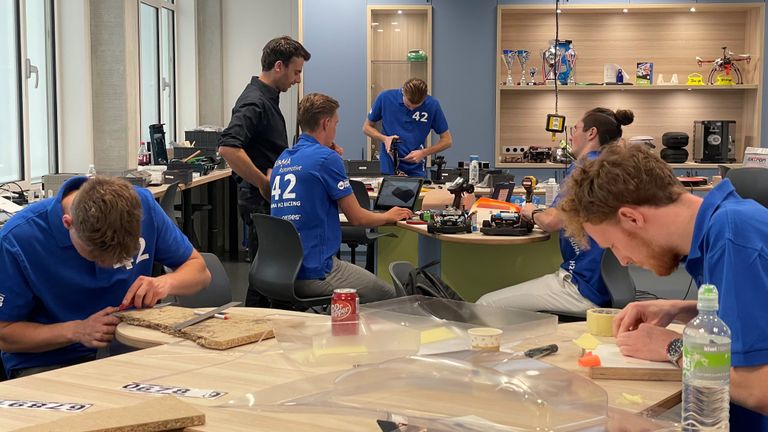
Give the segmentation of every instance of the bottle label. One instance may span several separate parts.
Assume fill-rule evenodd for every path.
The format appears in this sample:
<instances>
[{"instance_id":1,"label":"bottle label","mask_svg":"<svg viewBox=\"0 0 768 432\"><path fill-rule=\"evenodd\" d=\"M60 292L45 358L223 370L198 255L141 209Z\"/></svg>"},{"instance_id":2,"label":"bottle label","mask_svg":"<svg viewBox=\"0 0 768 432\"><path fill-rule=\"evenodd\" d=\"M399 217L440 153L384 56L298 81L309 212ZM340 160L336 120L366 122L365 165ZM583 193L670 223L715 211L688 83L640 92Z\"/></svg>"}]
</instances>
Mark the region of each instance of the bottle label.
<instances>
[{"instance_id":1,"label":"bottle label","mask_svg":"<svg viewBox=\"0 0 768 432\"><path fill-rule=\"evenodd\" d=\"M693 346L683 346L683 375L692 379L711 380L720 380L729 378L731 362L730 344L714 345L706 345L696 344Z\"/></svg>"}]
</instances>

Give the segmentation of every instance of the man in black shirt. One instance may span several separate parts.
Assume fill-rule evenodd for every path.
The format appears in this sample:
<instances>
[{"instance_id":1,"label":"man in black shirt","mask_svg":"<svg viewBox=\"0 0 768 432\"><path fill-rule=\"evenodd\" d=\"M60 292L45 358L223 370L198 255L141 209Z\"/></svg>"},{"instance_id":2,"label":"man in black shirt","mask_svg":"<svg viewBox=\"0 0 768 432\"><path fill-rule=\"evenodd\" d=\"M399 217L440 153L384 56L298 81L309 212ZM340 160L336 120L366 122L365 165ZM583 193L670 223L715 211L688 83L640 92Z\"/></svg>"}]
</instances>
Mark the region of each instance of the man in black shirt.
<instances>
[{"instance_id":1,"label":"man in black shirt","mask_svg":"<svg viewBox=\"0 0 768 432\"><path fill-rule=\"evenodd\" d=\"M270 185L268 172L273 166L276 159L288 146L287 134L285 121L279 107L279 97L281 92L286 92L291 86L300 82L304 63L310 59L311 55L300 43L287 36L271 39L264 47L261 60L262 72L258 77L253 77L238 99L232 111L232 117L229 125L222 133L219 145L220 155L229 163L235 174L235 178L239 185L238 205L242 221L252 228L251 214L255 212L269 214ZM269 307L269 302L259 294L249 290L246 299L246 306ZM249 228L249 255L252 260L258 245L254 230Z\"/></svg>"}]
</instances>

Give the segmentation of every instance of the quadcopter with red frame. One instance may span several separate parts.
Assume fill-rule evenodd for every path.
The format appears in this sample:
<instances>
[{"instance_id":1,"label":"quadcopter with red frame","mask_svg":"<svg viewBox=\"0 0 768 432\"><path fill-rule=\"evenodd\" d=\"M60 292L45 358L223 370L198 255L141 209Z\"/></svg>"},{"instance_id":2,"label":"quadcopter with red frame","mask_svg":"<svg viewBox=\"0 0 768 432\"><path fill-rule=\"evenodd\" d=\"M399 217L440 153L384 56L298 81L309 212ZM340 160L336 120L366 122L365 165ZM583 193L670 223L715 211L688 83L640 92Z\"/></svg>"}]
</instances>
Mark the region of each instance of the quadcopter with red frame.
<instances>
[{"instance_id":1,"label":"quadcopter with red frame","mask_svg":"<svg viewBox=\"0 0 768 432\"><path fill-rule=\"evenodd\" d=\"M751 62L751 54L742 54L736 55L725 47L722 47L723 53L722 57L712 60L705 60L697 56L696 58L698 66L701 67L703 63L711 63L712 65L708 78L708 84L712 85L714 84L718 73L724 71L726 76L730 76L732 70L735 77L735 84L743 84L741 71L735 62L744 61L748 64Z\"/></svg>"}]
</instances>

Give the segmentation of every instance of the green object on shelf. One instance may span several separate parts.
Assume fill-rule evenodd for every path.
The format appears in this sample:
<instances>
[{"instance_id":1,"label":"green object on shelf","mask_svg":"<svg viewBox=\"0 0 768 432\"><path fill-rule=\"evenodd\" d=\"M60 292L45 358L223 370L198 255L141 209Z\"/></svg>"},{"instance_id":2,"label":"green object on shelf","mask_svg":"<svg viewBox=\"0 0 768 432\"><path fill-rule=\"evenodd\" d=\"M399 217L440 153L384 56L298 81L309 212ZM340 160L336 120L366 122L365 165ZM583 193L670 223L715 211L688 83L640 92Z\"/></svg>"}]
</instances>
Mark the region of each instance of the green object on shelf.
<instances>
[{"instance_id":1,"label":"green object on shelf","mask_svg":"<svg viewBox=\"0 0 768 432\"><path fill-rule=\"evenodd\" d=\"M411 62L423 62L427 60L427 56L426 54L423 50L419 49L412 49L414 50L409 50L407 56L407 60Z\"/></svg>"}]
</instances>

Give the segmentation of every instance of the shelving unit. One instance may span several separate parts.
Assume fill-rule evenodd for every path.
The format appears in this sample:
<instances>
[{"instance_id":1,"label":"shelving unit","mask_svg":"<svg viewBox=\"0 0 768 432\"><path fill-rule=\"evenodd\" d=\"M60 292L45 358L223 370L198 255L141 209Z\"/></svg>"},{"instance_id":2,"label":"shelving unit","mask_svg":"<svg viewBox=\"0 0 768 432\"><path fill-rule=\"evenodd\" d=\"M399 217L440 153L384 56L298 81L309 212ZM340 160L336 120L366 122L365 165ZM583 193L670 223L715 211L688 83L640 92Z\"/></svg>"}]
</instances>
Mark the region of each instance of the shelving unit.
<instances>
[{"instance_id":1,"label":"shelving unit","mask_svg":"<svg viewBox=\"0 0 768 432\"><path fill-rule=\"evenodd\" d=\"M637 62L645 61L654 62L654 83L663 73L667 82L675 72L681 85L559 85L559 114L565 114L567 126L574 125L586 110L599 106L615 109L631 109L635 114L635 121L624 129L624 138L640 135L652 135L659 151L661 147L661 134L670 131L681 131L690 134L689 154L693 157L693 121L698 120L737 120L736 154L740 161L746 146L760 146L761 118L764 4L697 4L695 12L690 12L691 4L639 5L561 5L559 38L572 40L577 56L574 72L575 82L598 83L603 81L603 64L618 63L630 76L628 82L634 82L634 70ZM553 146L549 133L544 130L545 116L555 110L554 86L509 86L498 84L496 103L496 166L509 168L522 167L519 163L502 163L501 157L506 146ZM499 55L503 49L525 49L531 52L528 68L535 66L538 70L536 81L543 76L541 54L555 35L555 12L553 6L503 5L498 7L497 44L497 83L505 82L507 72ZM751 53L751 64L739 64L746 84L730 86L689 86L685 84L689 73L698 72L707 77L710 67L707 63L698 68L695 56L720 58L722 45L735 53ZM520 75L519 65L515 63L514 78Z\"/></svg>"},{"instance_id":2,"label":"shelving unit","mask_svg":"<svg viewBox=\"0 0 768 432\"><path fill-rule=\"evenodd\" d=\"M370 108L380 92L388 89L401 87L408 78L415 77L425 80L431 90L432 56L432 6L393 6L368 6L367 11L368 37L367 60L367 106ZM421 49L426 53L426 61L407 61L408 50ZM366 156L370 160L379 147L378 143L373 144L369 138Z\"/></svg>"}]
</instances>

